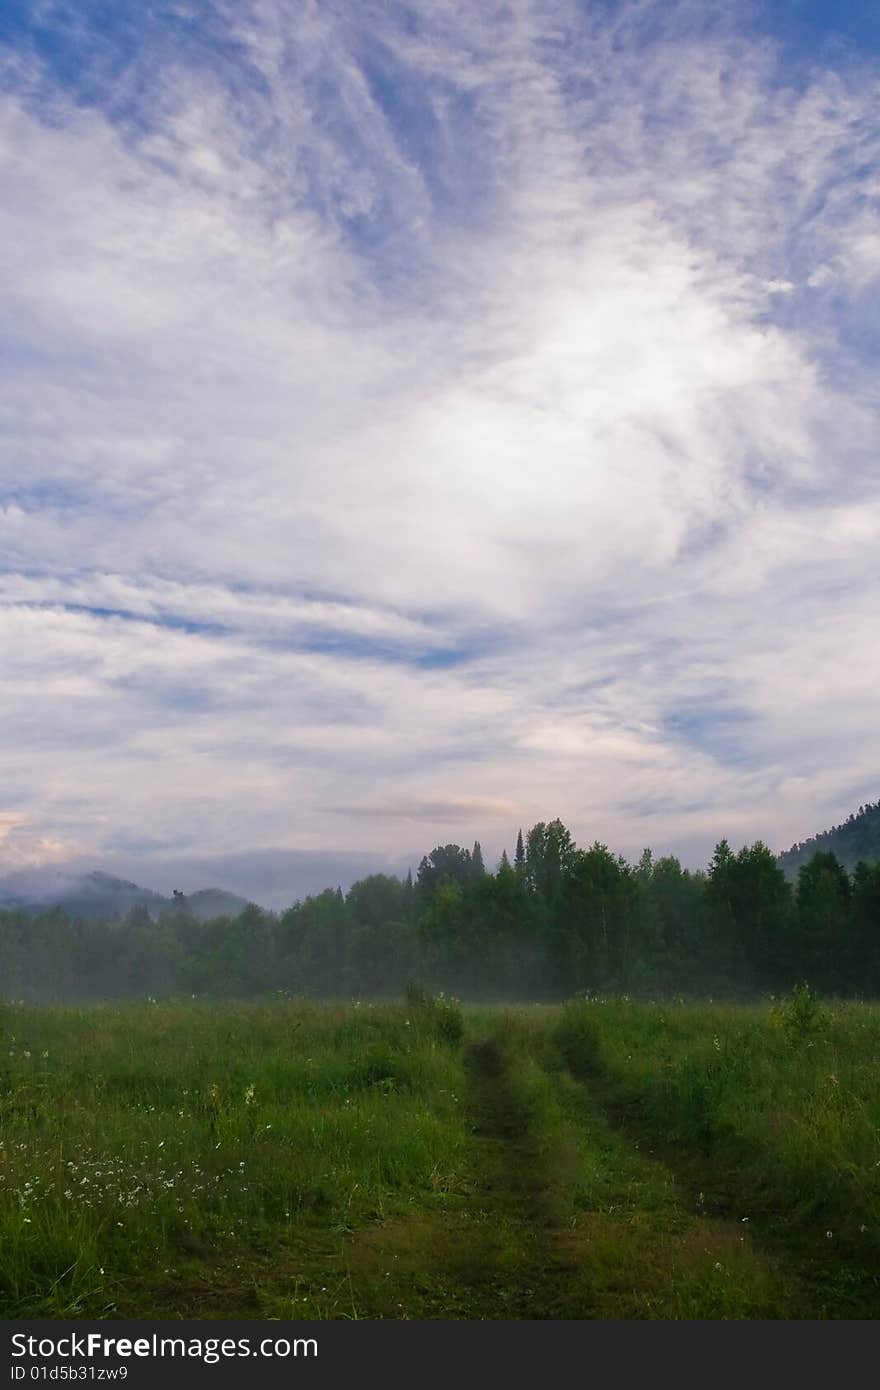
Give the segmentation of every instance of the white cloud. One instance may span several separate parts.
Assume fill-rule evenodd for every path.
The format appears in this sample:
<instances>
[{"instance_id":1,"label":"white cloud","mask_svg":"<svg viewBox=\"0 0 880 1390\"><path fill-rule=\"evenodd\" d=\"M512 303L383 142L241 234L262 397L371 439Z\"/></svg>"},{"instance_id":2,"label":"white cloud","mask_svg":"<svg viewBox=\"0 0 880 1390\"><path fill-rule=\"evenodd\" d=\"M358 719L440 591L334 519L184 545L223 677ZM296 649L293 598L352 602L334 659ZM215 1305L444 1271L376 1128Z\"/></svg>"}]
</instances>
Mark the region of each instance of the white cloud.
<instances>
[{"instance_id":1,"label":"white cloud","mask_svg":"<svg viewBox=\"0 0 880 1390\"><path fill-rule=\"evenodd\" d=\"M4 783L34 835L105 853L140 836L217 854L260 845L415 853L448 836L450 807L460 809L463 842L508 813L512 824L560 814L585 838L705 846L729 827L785 845L872 793L879 751L869 693L876 688L877 404L865 345L878 262L870 206L877 196L878 84L821 70L789 81L768 44L693 28L685 6L648 42L635 5L618 24L523 0L502 10L434 4L413 13L262 3L228 10L235 59L144 51L135 58L154 79L150 108L123 124L55 89L47 107L44 74L17 69L0 109L0 291L14 328L2 413L2 719L16 733L4 756Z\"/></svg>"}]
</instances>

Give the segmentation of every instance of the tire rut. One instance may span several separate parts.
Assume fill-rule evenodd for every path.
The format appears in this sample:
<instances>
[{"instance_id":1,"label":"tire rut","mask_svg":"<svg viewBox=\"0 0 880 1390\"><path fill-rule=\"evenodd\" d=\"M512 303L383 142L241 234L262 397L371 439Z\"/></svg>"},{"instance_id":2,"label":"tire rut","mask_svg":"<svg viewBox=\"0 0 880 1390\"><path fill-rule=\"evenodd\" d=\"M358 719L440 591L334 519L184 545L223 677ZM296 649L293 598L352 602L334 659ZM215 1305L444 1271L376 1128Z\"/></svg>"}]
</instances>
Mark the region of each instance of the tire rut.
<instances>
[{"instance_id":1,"label":"tire rut","mask_svg":"<svg viewBox=\"0 0 880 1390\"><path fill-rule=\"evenodd\" d=\"M473 1130L479 1181L474 1196L491 1236L483 1242L484 1278L490 1303L500 1294L508 1317L529 1319L586 1318L598 1316L581 1285L573 1301L571 1283L572 1255L559 1244L559 1212L553 1186L547 1179L547 1157L534 1133L528 1108L512 1084L503 1048L492 1038L470 1044L467 1050L468 1104Z\"/></svg>"},{"instance_id":2,"label":"tire rut","mask_svg":"<svg viewBox=\"0 0 880 1390\"><path fill-rule=\"evenodd\" d=\"M793 1212L784 1211L772 1203L766 1192L745 1193L737 1183L737 1165L710 1154L692 1151L656 1135L639 1115L637 1104L619 1095L601 1071L581 1066L569 1066L570 1071L608 1127L647 1159L670 1172L682 1204L708 1222L747 1227L750 1243L798 1288L798 1317L810 1319L877 1317L880 1309L880 1275L875 1266L865 1262L863 1254L855 1249L841 1250L830 1260L826 1234L807 1231Z\"/></svg>"}]
</instances>

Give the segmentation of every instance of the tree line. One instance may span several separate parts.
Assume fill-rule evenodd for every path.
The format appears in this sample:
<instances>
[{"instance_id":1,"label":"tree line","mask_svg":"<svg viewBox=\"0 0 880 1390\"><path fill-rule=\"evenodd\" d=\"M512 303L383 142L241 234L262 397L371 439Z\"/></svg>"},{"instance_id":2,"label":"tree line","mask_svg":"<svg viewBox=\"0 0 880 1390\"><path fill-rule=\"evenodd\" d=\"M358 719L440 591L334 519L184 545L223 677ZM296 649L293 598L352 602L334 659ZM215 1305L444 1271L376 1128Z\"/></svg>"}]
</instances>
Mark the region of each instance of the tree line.
<instances>
[{"instance_id":1,"label":"tree line","mask_svg":"<svg viewBox=\"0 0 880 1390\"><path fill-rule=\"evenodd\" d=\"M329 888L275 915L252 905L239 915L198 922L181 895L154 920L141 906L115 921L72 920L59 908L33 916L19 909L0 912L0 997L61 999L180 994L246 996L276 991L315 996L394 995L412 983L474 999L555 999L586 991L733 997L788 990L801 979L825 994L880 995L880 862L860 862L849 872L832 851L817 850L790 881L762 841L734 852L725 839L718 844L706 871L689 871L673 856L655 858L649 849L633 865L598 842L580 849L559 819L518 834L512 862L505 851L494 872L486 869L479 841L470 850L453 843L437 847L421 860L415 879L374 873L353 884L347 893Z\"/></svg>"}]
</instances>

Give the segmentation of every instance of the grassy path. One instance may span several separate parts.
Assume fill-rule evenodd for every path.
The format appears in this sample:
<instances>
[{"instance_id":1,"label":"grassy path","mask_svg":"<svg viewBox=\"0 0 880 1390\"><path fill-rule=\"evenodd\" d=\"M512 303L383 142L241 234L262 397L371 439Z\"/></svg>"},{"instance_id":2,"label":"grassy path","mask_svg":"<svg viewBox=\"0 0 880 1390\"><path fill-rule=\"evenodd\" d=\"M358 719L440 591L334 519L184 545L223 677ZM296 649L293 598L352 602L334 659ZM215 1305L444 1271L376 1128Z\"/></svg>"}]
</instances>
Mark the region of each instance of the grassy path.
<instances>
[{"instance_id":1,"label":"grassy path","mask_svg":"<svg viewBox=\"0 0 880 1390\"><path fill-rule=\"evenodd\" d=\"M880 1271L875 1260L853 1241L829 1240L822 1223L807 1222L796 1206L781 1210L777 1192L756 1185L752 1169L738 1164L736 1158L719 1153L697 1152L665 1140L646 1120L640 1106L621 1094L601 1071L575 1067L576 1078L620 1145L641 1151L672 1174L682 1204L718 1225L747 1227L750 1243L777 1270L777 1279L787 1286L789 1311L753 1316L784 1316L811 1319L843 1318L872 1319L880 1316Z\"/></svg>"},{"instance_id":2,"label":"grassy path","mask_svg":"<svg viewBox=\"0 0 880 1390\"><path fill-rule=\"evenodd\" d=\"M471 1133L471 1168L466 1196L452 1210L429 1218L420 1213L364 1233L353 1242L352 1257L362 1295L363 1315L432 1318L512 1319L580 1314L548 1311L557 1305L561 1272L548 1239L551 1196L523 1097L513 1087L507 1060L497 1040L491 1038L471 1043L465 1051L465 1102Z\"/></svg>"},{"instance_id":3,"label":"grassy path","mask_svg":"<svg viewBox=\"0 0 880 1390\"><path fill-rule=\"evenodd\" d=\"M544 1031L505 1018L465 1046L463 1103L470 1133L467 1180L445 1205L426 1209L418 1206L350 1232L303 1228L297 1240L231 1269L194 1261L177 1290L177 1315L206 1316L239 1313L266 1317L422 1319L706 1319L870 1317L872 1294L864 1279L823 1262L760 1212L744 1221L733 1176L682 1149L663 1148L597 1071L566 1066ZM186 1309L179 1302L186 1281Z\"/></svg>"},{"instance_id":4,"label":"grassy path","mask_svg":"<svg viewBox=\"0 0 880 1390\"><path fill-rule=\"evenodd\" d=\"M349 1270L361 1316L440 1318L773 1318L805 1316L802 1281L781 1256L757 1248L747 1223L708 1212L665 1162L640 1150L639 1141L609 1123L592 1096L538 1035L503 1024L490 1035L471 1043L466 1051L467 1105L472 1128L472 1184L459 1208L428 1218L417 1215L379 1227L353 1240Z\"/></svg>"},{"instance_id":5,"label":"grassy path","mask_svg":"<svg viewBox=\"0 0 880 1390\"><path fill-rule=\"evenodd\" d=\"M378 1008L292 1004L201 1009L186 1005L16 1012L0 1082L0 1315L10 1317L237 1317L313 1319L668 1319L878 1317L880 1270L869 1267L871 1217L854 1216L862 1254L806 1225L781 1185L767 1183L757 1148L738 1171L730 1145L663 1141L671 1120L661 1101L673 1075L660 1054L628 1046L618 1075L584 1038L578 1049L546 1011L473 1011L463 1021L440 1000ZM711 1032L709 1066L692 1064L695 1083L717 1070ZM633 1074L634 1057L658 1063Z\"/></svg>"}]
</instances>

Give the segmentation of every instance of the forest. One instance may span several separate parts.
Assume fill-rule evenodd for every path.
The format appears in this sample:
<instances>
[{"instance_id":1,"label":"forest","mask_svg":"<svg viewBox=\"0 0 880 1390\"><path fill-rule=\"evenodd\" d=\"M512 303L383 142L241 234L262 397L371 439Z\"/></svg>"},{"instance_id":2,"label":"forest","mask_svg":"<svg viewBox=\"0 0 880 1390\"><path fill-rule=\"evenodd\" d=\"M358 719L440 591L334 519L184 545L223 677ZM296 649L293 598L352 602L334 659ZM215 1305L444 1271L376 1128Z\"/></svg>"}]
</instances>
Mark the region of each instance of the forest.
<instances>
[{"instance_id":1,"label":"forest","mask_svg":"<svg viewBox=\"0 0 880 1390\"><path fill-rule=\"evenodd\" d=\"M155 918L142 906L110 922L71 918L61 909L0 911L0 998L29 1000L79 1000L155 996L253 997L275 993L314 997L393 997L411 984L473 1000L555 1000L592 992L740 999L785 992L802 980L820 992L847 998L880 995L880 861L864 859L848 867L833 848L814 848L791 879L768 847L759 841L735 851L722 839L705 871L690 871L673 856L655 858L649 849L633 865L598 842L581 849L558 818L519 833L512 859L505 852L494 871L486 870L479 841L470 849L452 843L435 847L405 879L381 873L305 898L278 915L250 905L238 915L199 921L182 893Z\"/></svg>"}]
</instances>

